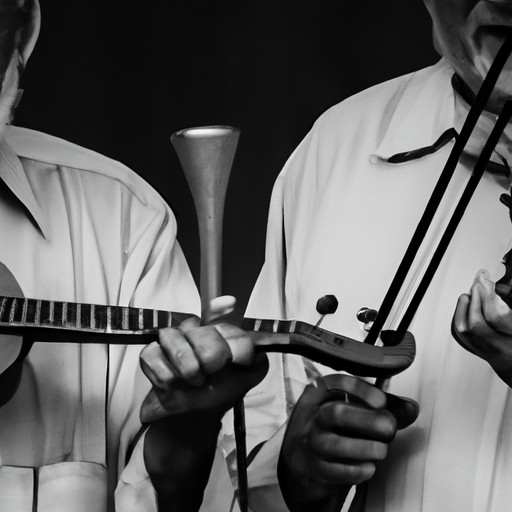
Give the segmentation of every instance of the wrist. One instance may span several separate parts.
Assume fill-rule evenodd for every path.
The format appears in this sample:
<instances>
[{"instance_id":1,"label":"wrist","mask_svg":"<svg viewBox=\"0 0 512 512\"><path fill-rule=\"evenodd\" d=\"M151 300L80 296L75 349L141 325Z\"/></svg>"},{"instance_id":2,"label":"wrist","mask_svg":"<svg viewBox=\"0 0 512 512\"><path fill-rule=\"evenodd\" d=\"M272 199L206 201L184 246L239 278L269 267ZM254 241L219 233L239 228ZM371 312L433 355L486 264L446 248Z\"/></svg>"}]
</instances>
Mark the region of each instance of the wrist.
<instances>
[{"instance_id":1,"label":"wrist","mask_svg":"<svg viewBox=\"0 0 512 512\"><path fill-rule=\"evenodd\" d=\"M185 512L197 510L201 504L204 490L206 486L214 459L218 435L221 425L222 413L191 413L176 415L151 423L146 434L144 442L144 461L149 475L158 497L159 510L163 510Z\"/></svg>"}]
</instances>

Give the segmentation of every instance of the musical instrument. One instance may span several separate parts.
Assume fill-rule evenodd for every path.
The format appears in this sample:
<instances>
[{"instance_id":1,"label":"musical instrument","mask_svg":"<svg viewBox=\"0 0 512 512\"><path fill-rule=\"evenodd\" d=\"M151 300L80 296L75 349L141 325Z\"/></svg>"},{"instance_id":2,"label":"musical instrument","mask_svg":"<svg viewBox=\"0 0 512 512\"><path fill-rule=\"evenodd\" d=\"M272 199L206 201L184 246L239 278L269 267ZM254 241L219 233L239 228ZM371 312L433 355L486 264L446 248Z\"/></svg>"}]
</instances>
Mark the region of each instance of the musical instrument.
<instances>
[{"instance_id":1,"label":"musical instrument","mask_svg":"<svg viewBox=\"0 0 512 512\"><path fill-rule=\"evenodd\" d=\"M21 292L16 296L0 295L0 333L29 337L40 342L132 344L146 344L157 339L160 328L178 325L192 314L139 308L55 301L21 297ZM355 375L373 377L390 377L403 371L411 365L415 356L415 345L412 336L406 335L398 344L378 347L362 343L304 322L292 320L274 320L244 319L242 327L249 332L257 351L293 353L307 357L338 370L347 371ZM4 277L11 272L0 262L0 272Z\"/></svg>"}]
</instances>

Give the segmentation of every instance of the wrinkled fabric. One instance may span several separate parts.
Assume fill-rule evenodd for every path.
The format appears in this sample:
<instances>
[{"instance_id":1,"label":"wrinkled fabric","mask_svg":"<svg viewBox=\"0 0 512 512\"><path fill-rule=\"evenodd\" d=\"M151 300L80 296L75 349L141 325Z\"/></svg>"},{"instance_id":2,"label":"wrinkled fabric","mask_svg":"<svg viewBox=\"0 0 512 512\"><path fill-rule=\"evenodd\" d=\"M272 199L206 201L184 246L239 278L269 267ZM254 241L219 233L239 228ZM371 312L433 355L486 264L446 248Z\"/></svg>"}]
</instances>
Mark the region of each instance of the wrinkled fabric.
<instances>
[{"instance_id":1,"label":"wrinkled fabric","mask_svg":"<svg viewBox=\"0 0 512 512\"><path fill-rule=\"evenodd\" d=\"M133 306L196 313L200 310L198 294L176 237L176 224L173 214L160 196L141 178L119 163L59 139L26 129L10 127L0 149L0 230L3 242L0 246L0 259L17 279L26 297L54 300ZM9 487L12 503L2 493L0 511L23 512L32 510L33 476L38 478L38 512L52 512L56 510L101 512L114 509L114 491L126 462L127 449L140 427L138 416L141 402L151 386L140 370L138 359L141 346L112 346L97 344L38 343L37 339L25 362L21 383L15 395L0 411L0 488ZM132 471L138 478L121 479L117 492L120 499L127 493L149 505L139 511L156 510L154 492L144 468ZM142 458L135 458L132 464L143 464ZM24 485L28 492L18 492ZM118 512L128 509L119 505Z\"/></svg>"},{"instance_id":2,"label":"wrinkled fabric","mask_svg":"<svg viewBox=\"0 0 512 512\"><path fill-rule=\"evenodd\" d=\"M336 313L325 318L321 327L362 341L365 333L355 315L361 307L378 309L453 145L453 141L429 156L396 165L387 161L392 155L431 145L449 128L460 129L451 82L453 71L443 59L435 66L390 81L362 92L325 112L287 162L275 185L270 208L265 262L248 307L247 316L259 318L295 318L315 324L320 317L314 308L319 297L334 293L340 304ZM450 325L458 296L468 291L478 270L486 267L496 281L503 275L502 256L511 248L512 230L507 210L498 200L509 185L508 178L486 172L409 329L417 340L417 357L410 369L392 379L388 391L418 400L421 414L413 426L399 433L370 485L367 512L429 512L448 511L499 512L509 509L512 498L512 445L511 441L512 397L509 388L497 377L487 363L462 349L450 335ZM248 395L246 416L250 448L271 437L273 457L261 451L250 468L253 510L278 511L288 510L278 496L275 469L286 413L286 380L307 385L308 380L300 357L272 355L269 375ZM458 167L442 203L384 328L391 329L397 326L470 174L466 159ZM223 441L227 451L232 447L232 436L226 435ZM300 396L301 388L291 394L294 401ZM333 372L319 366L323 374Z\"/></svg>"}]
</instances>

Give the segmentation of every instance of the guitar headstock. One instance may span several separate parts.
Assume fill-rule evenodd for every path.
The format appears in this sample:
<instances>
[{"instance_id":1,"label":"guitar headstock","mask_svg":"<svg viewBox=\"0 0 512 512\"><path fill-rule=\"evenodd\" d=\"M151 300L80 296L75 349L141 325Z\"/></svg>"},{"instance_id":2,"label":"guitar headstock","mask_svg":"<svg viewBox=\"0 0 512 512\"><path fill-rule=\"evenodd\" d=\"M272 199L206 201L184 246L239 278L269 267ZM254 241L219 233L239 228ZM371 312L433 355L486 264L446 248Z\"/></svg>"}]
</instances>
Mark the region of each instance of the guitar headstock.
<instances>
[{"instance_id":1,"label":"guitar headstock","mask_svg":"<svg viewBox=\"0 0 512 512\"><path fill-rule=\"evenodd\" d=\"M255 331L257 335L251 335L257 349L266 352L281 352L297 354L303 356L339 371L344 371L359 376L381 378L387 378L402 372L411 365L415 357L415 341L413 335L408 332L399 342L392 346L373 346L301 321L287 320L258 320L245 318L241 327L248 331Z\"/></svg>"}]
</instances>

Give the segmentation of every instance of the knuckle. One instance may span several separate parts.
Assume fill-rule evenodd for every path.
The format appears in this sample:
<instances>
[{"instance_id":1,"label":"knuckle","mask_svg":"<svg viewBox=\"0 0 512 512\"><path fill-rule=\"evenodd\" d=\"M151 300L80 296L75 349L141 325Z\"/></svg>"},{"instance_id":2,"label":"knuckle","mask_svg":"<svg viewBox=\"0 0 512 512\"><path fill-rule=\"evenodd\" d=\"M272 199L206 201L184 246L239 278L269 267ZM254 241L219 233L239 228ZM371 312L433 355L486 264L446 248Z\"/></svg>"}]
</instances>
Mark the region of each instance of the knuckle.
<instances>
[{"instance_id":1,"label":"knuckle","mask_svg":"<svg viewBox=\"0 0 512 512\"><path fill-rule=\"evenodd\" d=\"M388 445L384 443L377 442L373 442L371 448L371 455L372 460L380 461L385 459L387 457L388 451Z\"/></svg>"},{"instance_id":2,"label":"knuckle","mask_svg":"<svg viewBox=\"0 0 512 512\"><path fill-rule=\"evenodd\" d=\"M186 378L194 376L199 370L199 365L192 352L185 348L179 348L175 350L174 355L173 361L176 365L183 377Z\"/></svg>"},{"instance_id":3,"label":"knuckle","mask_svg":"<svg viewBox=\"0 0 512 512\"><path fill-rule=\"evenodd\" d=\"M224 354L226 351L221 349L213 344L207 344L196 347L196 351L201 361L205 365L210 365L216 362L220 359L224 359Z\"/></svg>"},{"instance_id":4,"label":"knuckle","mask_svg":"<svg viewBox=\"0 0 512 512\"><path fill-rule=\"evenodd\" d=\"M374 425L377 431L386 439L391 441L395 437L397 430L397 421L394 415L390 412L386 410L381 410L383 411L378 411L374 421Z\"/></svg>"}]
</instances>

